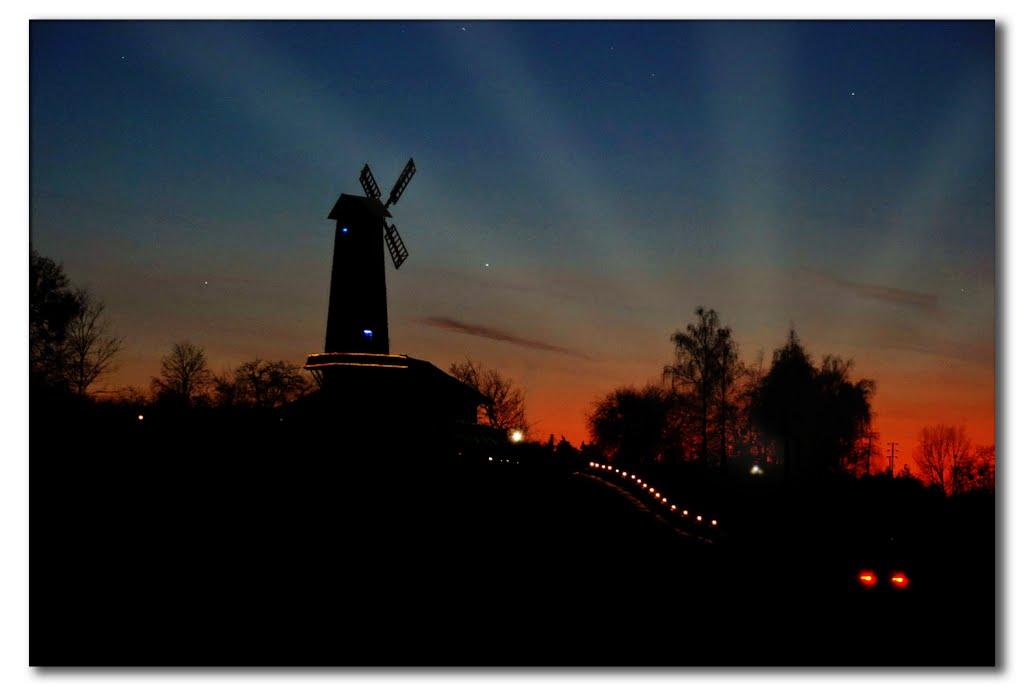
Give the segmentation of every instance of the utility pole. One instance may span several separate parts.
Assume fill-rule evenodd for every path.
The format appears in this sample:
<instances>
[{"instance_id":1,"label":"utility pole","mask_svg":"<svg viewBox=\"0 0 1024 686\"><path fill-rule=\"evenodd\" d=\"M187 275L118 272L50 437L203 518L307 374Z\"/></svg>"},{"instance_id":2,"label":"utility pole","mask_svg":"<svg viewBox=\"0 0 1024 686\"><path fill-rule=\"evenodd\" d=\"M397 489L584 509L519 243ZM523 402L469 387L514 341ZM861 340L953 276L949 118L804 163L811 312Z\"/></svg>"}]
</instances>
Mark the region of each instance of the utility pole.
<instances>
[{"instance_id":1,"label":"utility pole","mask_svg":"<svg viewBox=\"0 0 1024 686\"><path fill-rule=\"evenodd\" d=\"M888 474L891 479L894 475L894 462L896 450L896 445L897 447L898 443L892 441L888 443L889 449Z\"/></svg>"}]
</instances>

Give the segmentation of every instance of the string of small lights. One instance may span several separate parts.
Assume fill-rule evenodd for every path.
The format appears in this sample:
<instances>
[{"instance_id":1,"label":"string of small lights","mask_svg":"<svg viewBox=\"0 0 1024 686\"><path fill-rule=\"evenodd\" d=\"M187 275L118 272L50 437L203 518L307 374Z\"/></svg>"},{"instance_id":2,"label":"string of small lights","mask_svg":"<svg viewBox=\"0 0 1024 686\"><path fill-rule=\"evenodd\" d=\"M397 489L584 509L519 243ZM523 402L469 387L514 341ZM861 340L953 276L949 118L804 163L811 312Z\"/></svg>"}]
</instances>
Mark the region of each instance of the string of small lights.
<instances>
[{"instance_id":1,"label":"string of small lights","mask_svg":"<svg viewBox=\"0 0 1024 686\"><path fill-rule=\"evenodd\" d=\"M667 495L663 494L661 490L648 482L638 474L617 468L612 465L592 461L588 463L588 467L599 472L610 472L618 475L628 484L639 486L643 493L673 513L677 513L680 517L699 524L714 527L719 527L719 521L714 518L708 520L701 514L694 513L691 520L690 508L682 508L670 501Z\"/></svg>"}]
</instances>

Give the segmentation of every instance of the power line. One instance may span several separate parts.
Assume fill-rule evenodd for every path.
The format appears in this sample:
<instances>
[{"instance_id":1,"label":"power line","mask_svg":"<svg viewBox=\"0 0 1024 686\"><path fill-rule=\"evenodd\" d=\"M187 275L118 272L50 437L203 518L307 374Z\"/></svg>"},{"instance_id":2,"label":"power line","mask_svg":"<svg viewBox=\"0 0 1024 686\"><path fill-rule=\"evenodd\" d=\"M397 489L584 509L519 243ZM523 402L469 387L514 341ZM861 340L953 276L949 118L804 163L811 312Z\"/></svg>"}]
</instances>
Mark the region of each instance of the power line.
<instances>
[{"instance_id":1,"label":"power line","mask_svg":"<svg viewBox=\"0 0 1024 686\"><path fill-rule=\"evenodd\" d=\"M894 475L894 465L895 455L897 451L895 447L899 445L899 443L894 441L890 441L887 445L889 446L888 474L891 479Z\"/></svg>"}]
</instances>

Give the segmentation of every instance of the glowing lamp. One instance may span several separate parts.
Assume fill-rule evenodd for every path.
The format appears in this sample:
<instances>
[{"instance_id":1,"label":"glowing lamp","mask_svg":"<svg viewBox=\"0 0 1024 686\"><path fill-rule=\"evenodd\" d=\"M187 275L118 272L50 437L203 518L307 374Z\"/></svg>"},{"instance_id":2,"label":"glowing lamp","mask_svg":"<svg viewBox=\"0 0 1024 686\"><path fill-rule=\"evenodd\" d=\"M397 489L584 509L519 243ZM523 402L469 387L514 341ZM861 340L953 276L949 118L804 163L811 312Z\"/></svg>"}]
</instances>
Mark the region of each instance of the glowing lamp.
<instances>
[{"instance_id":1,"label":"glowing lamp","mask_svg":"<svg viewBox=\"0 0 1024 686\"><path fill-rule=\"evenodd\" d=\"M514 443L518 443L522 441L524 437L523 431L517 429L512 431L510 435L510 440Z\"/></svg>"},{"instance_id":2,"label":"glowing lamp","mask_svg":"<svg viewBox=\"0 0 1024 686\"><path fill-rule=\"evenodd\" d=\"M717 526L718 523L716 519L712 519L711 521L711 525L713 526Z\"/></svg>"},{"instance_id":3,"label":"glowing lamp","mask_svg":"<svg viewBox=\"0 0 1024 686\"><path fill-rule=\"evenodd\" d=\"M702 517L701 515L697 515L695 520L699 522L702 521Z\"/></svg>"},{"instance_id":4,"label":"glowing lamp","mask_svg":"<svg viewBox=\"0 0 1024 686\"><path fill-rule=\"evenodd\" d=\"M143 414L139 414L137 417L138 421L142 421L144 420L144 416Z\"/></svg>"},{"instance_id":5,"label":"glowing lamp","mask_svg":"<svg viewBox=\"0 0 1024 686\"><path fill-rule=\"evenodd\" d=\"M649 492L653 493L655 491L654 487L650 487L649 490Z\"/></svg>"},{"instance_id":6,"label":"glowing lamp","mask_svg":"<svg viewBox=\"0 0 1024 686\"><path fill-rule=\"evenodd\" d=\"M667 497L663 497L662 500L663 503L667 503Z\"/></svg>"},{"instance_id":7,"label":"glowing lamp","mask_svg":"<svg viewBox=\"0 0 1024 686\"><path fill-rule=\"evenodd\" d=\"M677 509L675 505L674 504L670 506L670 508L673 512L674 511Z\"/></svg>"},{"instance_id":8,"label":"glowing lamp","mask_svg":"<svg viewBox=\"0 0 1024 686\"><path fill-rule=\"evenodd\" d=\"M901 589L907 588L909 585L909 578L904 572L894 572L890 577L891 584L894 588Z\"/></svg>"},{"instance_id":9,"label":"glowing lamp","mask_svg":"<svg viewBox=\"0 0 1024 686\"><path fill-rule=\"evenodd\" d=\"M349 228L346 226L347 227L342 227L342 229L341 230L343 234L347 234L349 232Z\"/></svg>"},{"instance_id":10,"label":"glowing lamp","mask_svg":"<svg viewBox=\"0 0 1024 686\"><path fill-rule=\"evenodd\" d=\"M368 338L372 338L373 336L373 331L369 329L363 329L362 333L363 333L364 337Z\"/></svg>"},{"instance_id":11,"label":"glowing lamp","mask_svg":"<svg viewBox=\"0 0 1024 686\"><path fill-rule=\"evenodd\" d=\"M857 579L861 586L867 588L873 588L877 583L877 577L873 571L867 570L863 570L858 574Z\"/></svg>"}]
</instances>

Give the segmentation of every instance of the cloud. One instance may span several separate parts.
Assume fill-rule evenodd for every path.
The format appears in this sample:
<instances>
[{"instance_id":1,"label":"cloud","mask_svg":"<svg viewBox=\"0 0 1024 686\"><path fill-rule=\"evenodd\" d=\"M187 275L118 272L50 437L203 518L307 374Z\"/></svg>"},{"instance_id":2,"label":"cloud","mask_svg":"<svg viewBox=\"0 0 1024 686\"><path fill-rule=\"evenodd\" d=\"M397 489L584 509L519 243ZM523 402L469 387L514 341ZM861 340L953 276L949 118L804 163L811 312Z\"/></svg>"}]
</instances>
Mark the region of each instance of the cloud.
<instances>
[{"instance_id":1,"label":"cloud","mask_svg":"<svg viewBox=\"0 0 1024 686\"><path fill-rule=\"evenodd\" d=\"M420 323L437 328L464 334L500 341L527 348L562 354L583 359L591 359L580 352L564 347L540 341L523 338L511 333L495 328L477 324L468 323L445 317L432 316L420 319Z\"/></svg>"},{"instance_id":2,"label":"cloud","mask_svg":"<svg viewBox=\"0 0 1024 686\"><path fill-rule=\"evenodd\" d=\"M826 283L864 298L889 303L909 306L927 310L935 310L938 306L938 298L936 294L916 291L894 287L854 281L831 275L820 271L806 269L801 272L820 283Z\"/></svg>"}]
</instances>

